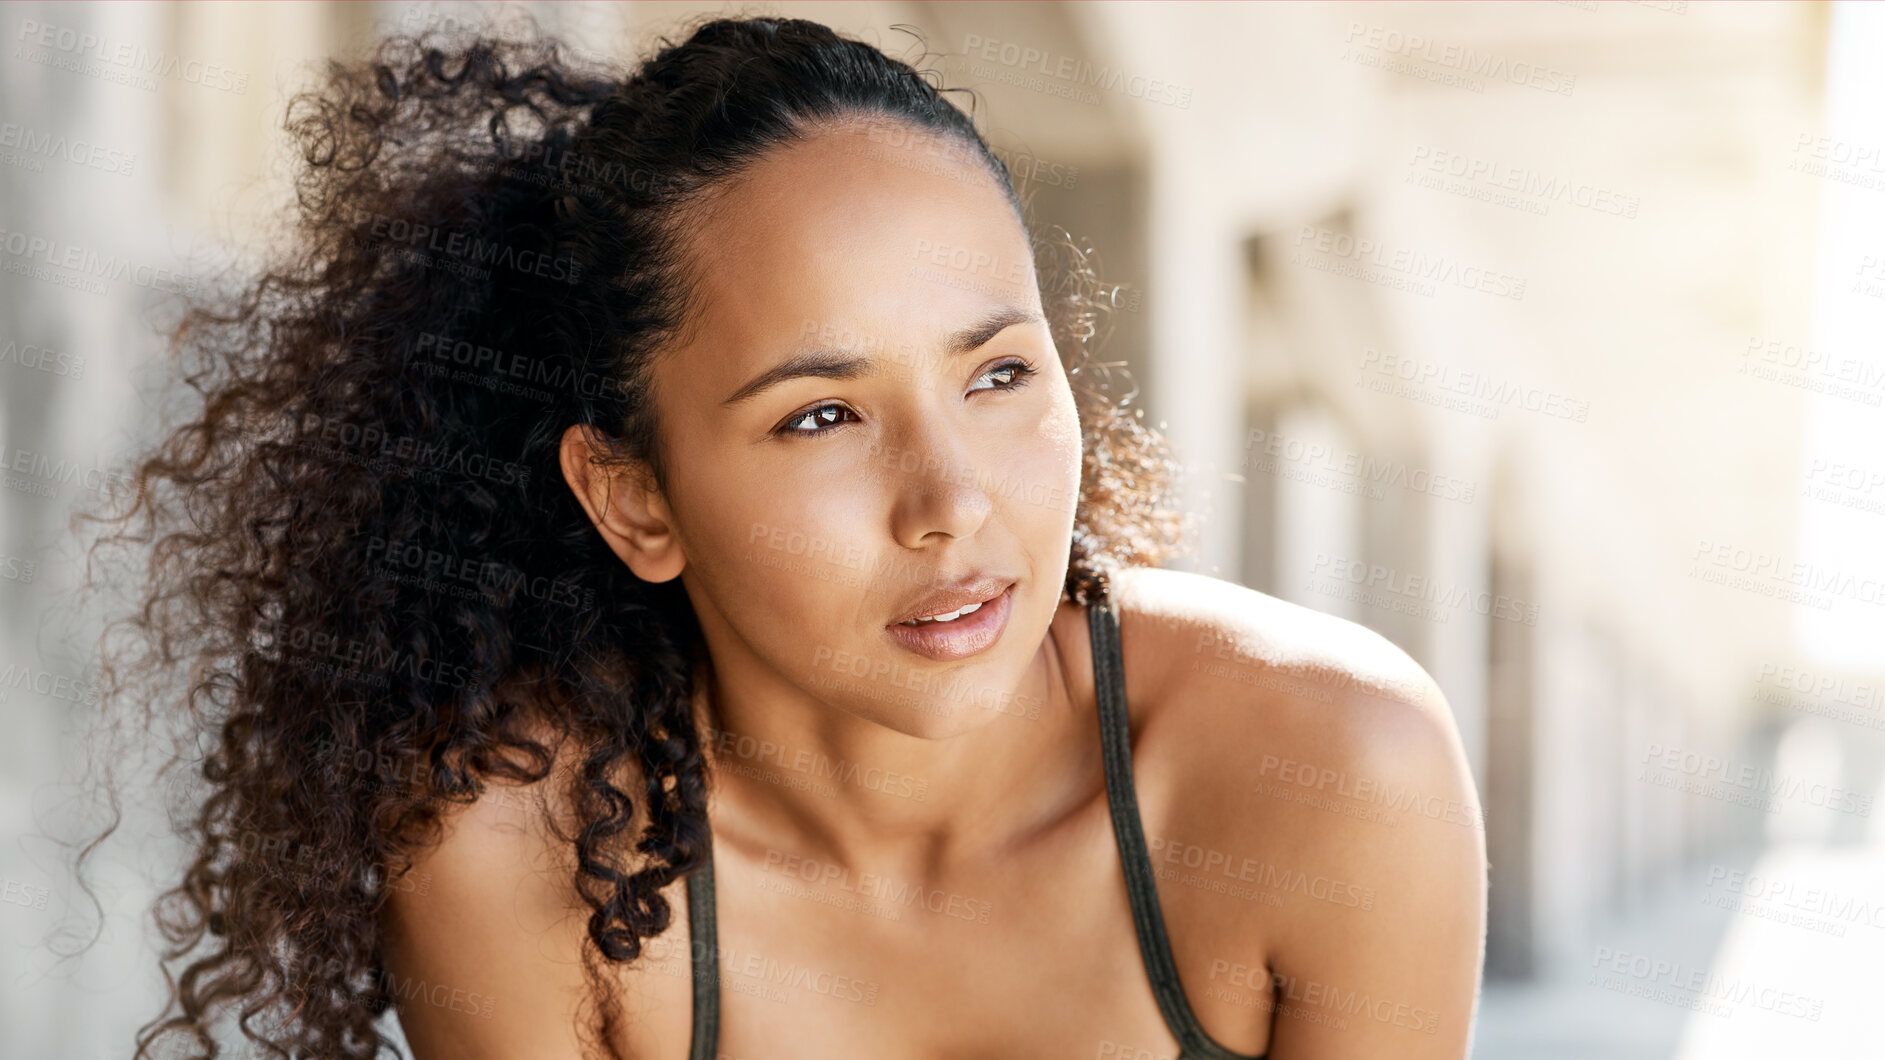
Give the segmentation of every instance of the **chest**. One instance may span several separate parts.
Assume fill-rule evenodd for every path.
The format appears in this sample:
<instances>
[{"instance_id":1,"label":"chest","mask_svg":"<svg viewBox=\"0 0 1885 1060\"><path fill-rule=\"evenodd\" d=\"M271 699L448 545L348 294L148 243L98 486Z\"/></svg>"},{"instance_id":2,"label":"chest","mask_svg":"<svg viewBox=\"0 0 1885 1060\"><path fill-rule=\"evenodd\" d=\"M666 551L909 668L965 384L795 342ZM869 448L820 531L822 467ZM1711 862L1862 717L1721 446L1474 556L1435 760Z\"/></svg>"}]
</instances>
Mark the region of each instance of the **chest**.
<instances>
[{"instance_id":1,"label":"chest","mask_svg":"<svg viewBox=\"0 0 1885 1060\"><path fill-rule=\"evenodd\" d=\"M953 877L918 880L826 863L785 851L755 851L715 859L720 1012L717 1060L870 1057L885 1060L950 1060L1059 1057L1172 1060L1179 1051L1158 1010L1140 954L1110 820L1103 800L1012 857ZM676 888L676 927L649 946L648 958L622 971L623 1044L637 1060L687 1060L693 987L683 888Z\"/></svg>"}]
</instances>

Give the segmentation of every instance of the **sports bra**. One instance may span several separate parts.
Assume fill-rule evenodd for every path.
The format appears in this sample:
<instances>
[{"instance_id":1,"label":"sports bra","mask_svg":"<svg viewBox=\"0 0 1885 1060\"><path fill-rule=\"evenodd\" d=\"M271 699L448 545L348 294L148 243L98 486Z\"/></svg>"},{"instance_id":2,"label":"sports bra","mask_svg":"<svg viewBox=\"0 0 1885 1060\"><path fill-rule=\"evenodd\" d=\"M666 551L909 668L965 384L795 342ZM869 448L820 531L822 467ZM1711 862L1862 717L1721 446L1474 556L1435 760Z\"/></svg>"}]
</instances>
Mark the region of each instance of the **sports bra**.
<instances>
[{"instance_id":1,"label":"sports bra","mask_svg":"<svg viewBox=\"0 0 1885 1060\"><path fill-rule=\"evenodd\" d=\"M1131 772L1129 721L1116 604L1109 595L1087 608L1089 633L1096 662L1095 681L1107 795L1140 951L1161 1015L1180 1045L1178 1060L1266 1060L1268 1053L1255 1057L1235 1052L1212 1039L1200 1025L1183 992L1157 900L1154 871L1145 839ZM704 862L687 880L692 971L693 1018L690 1060L716 1060L718 1037L719 1003L718 945L711 840Z\"/></svg>"}]
</instances>

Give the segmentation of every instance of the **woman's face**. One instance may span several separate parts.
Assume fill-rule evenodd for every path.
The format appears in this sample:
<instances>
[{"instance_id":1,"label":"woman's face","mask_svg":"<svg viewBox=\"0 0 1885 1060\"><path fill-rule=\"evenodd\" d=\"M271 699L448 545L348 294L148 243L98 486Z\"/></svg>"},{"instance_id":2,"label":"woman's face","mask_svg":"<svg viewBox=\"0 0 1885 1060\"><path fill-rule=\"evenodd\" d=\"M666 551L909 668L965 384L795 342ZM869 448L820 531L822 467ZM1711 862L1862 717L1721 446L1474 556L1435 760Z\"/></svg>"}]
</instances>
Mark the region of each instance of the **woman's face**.
<instances>
[{"instance_id":1,"label":"woman's face","mask_svg":"<svg viewBox=\"0 0 1885 1060\"><path fill-rule=\"evenodd\" d=\"M817 132L760 160L690 229L689 268L700 284L694 329L654 367L653 386L669 490L652 508L672 529L667 569L626 556L643 576L661 578L678 562L723 684L741 680L756 695L785 687L901 732L942 737L1041 706L1013 696L1042 646L1065 576L1081 466L1081 438L1074 400L1043 314L1027 235L994 179L962 146L895 124L861 121ZM970 598L990 600L952 622L900 625L912 612L943 613Z\"/></svg>"}]
</instances>

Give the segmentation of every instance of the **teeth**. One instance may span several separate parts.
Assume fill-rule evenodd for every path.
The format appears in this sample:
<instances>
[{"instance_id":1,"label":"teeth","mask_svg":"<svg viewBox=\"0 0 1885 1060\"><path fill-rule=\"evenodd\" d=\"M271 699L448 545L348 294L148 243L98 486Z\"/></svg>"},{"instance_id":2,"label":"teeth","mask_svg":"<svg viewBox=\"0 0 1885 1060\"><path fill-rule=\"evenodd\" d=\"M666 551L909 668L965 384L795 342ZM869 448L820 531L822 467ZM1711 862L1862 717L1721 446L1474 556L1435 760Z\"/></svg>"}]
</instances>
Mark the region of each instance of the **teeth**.
<instances>
[{"instance_id":1,"label":"teeth","mask_svg":"<svg viewBox=\"0 0 1885 1060\"><path fill-rule=\"evenodd\" d=\"M982 607L983 603L974 603L953 611L925 618L906 621L900 624L908 626L913 626L938 622L947 622L952 621L962 616L972 613Z\"/></svg>"}]
</instances>

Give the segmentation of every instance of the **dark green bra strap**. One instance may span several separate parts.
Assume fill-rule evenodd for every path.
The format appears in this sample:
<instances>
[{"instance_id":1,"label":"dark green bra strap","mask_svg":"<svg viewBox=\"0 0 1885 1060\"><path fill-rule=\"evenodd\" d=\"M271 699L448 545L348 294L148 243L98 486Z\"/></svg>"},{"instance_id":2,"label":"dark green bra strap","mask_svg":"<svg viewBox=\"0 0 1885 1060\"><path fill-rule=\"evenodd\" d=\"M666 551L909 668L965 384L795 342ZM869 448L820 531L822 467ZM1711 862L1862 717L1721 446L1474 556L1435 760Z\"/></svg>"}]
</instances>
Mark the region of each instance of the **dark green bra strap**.
<instances>
[{"instance_id":1,"label":"dark green bra strap","mask_svg":"<svg viewBox=\"0 0 1885 1060\"><path fill-rule=\"evenodd\" d=\"M1253 1060L1221 1046L1204 1032L1185 998L1167 938L1132 779L1129 718L1125 704L1123 664L1115 605L1109 597L1088 607L1089 631L1093 649L1106 787L1139 946L1161 1014L1179 1041L1186 1060ZM693 1018L690 1060L715 1060L719 1012L719 979L711 840L702 865L688 879Z\"/></svg>"},{"instance_id":2,"label":"dark green bra strap","mask_svg":"<svg viewBox=\"0 0 1885 1060\"><path fill-rule=\"evenodd\" d=\"M690 1060L716 1060L719 1014L719 977L715 892L711 837L708 837L704 862L689 878L687 884L689 919L693 1015Z\"/></svg>"},{"instance_id":3,"label":"dark green bra strap","mask_svg":"<svg viewBox=\"0 0 1885 1060\"><path fill-rule=\"evenodd\" d=\"M1140 950L1161 1015L1181 1046L1182 1060L1253 1060L1221 1046L1203 1030L1184 995L1159 905L1151 859L1144 835L1131 766L1130 731L1116 603L1110 595L1088 606L1088 615L1107 794Z\"/></svg>"}]
</instances>

